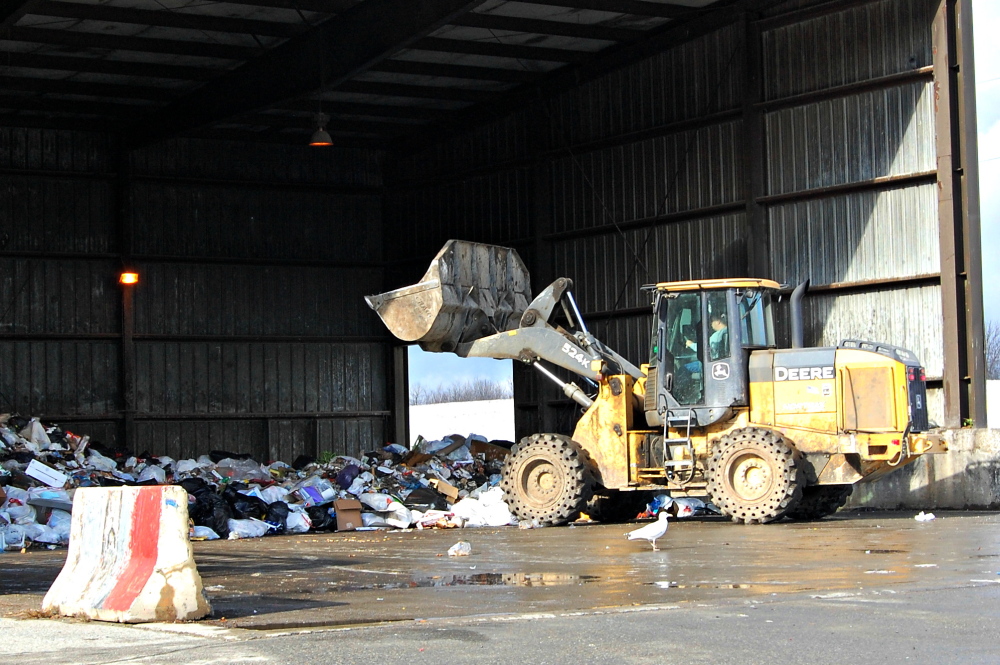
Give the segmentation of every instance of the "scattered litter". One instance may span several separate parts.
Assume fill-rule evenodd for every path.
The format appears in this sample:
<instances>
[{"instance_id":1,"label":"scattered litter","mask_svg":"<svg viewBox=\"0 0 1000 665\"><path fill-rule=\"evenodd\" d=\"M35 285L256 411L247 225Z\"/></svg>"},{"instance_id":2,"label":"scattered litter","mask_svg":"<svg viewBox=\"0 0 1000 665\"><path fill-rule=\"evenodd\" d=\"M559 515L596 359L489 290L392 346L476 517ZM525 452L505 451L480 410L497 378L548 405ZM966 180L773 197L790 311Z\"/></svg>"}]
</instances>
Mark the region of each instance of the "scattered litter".
<instances>
[{"instance_id":1,"label":"scattered litter","mask_svg":"<svg viewBox=\"0 0 1000 665\"><path fill-rule=\"evenodd\" d=\"M470 543L465 541L460 541L451 547L447 552L448 556L467 556L471 555L472 548Z\"/></svg>"},{"instance_id":2,"label":"scattered litter","mask_svg":"<svg viewBox=\"0 0 1000 665\"><path fill-rule=\"evenodd\" d=\"M932 513L926 513L922 510L919 514L914 517L915 520L919 522L925 522L934 520L937 517Z\"/></svg>"},{"instance_id":3,"label":"scattered litter","mask_svg":"<svg viewBox=\"0 0 1000 665\"><path fill-rule=\"evenodd\" d=\"M917 564L913 567L918 568L927 568L938 567L938 564L935 564L932 563L928 564Z\"/></svg>"}]
</instances>

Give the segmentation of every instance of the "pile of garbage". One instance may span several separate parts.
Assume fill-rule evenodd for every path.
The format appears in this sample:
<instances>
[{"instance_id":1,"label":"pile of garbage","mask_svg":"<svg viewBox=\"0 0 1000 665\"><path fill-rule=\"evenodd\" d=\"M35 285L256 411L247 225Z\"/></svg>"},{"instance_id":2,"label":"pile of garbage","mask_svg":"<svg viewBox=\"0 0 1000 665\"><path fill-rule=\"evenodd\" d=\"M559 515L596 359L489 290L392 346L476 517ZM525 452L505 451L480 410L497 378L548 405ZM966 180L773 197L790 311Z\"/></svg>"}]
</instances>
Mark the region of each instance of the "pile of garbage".
<instances>
[{"instance_id":1,"label":"pile of garbage","mask_svg":"<svg viewBox=\"0 0 1000 665\"><path fill-rule=\"evenodd\" d=\"M264 464L245 454L216 450L192 460L110 449L88 438L33 419L3 413L0 417L0 551L22 549L36 543L51 546L68 544L73 493L79 487L175 484L188 491L192 539L243 538L274 534L340 530L452 528L517 525L499 486L501 468L510 444L486 441L485 437L453 435L437 442L420 439L412 449L393 443L361 457L331 456L324 460L302 455L290 464L278 460Z\"/></svg>"}]
</instances>

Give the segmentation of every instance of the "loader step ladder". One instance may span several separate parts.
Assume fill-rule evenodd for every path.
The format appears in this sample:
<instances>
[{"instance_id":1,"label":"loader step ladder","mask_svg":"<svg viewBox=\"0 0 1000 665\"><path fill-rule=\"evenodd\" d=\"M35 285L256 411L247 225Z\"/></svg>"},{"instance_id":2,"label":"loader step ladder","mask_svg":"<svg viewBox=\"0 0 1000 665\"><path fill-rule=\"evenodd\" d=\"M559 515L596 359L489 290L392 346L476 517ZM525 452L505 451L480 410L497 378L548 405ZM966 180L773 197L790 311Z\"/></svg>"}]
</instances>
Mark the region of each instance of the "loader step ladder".
<instances>
[{"instance_id":1,"label":"loader step ladder","mask_svg":"<svg viewBox=\"0 0 1000 665\"><path fill-rule=\"evenodd\" d=\"M695 473L695 459L693 446L691 438L691 430L697 420L693 408L684 410L671 410L667 412L664 426L663 447L664 467L669 471L686 471L683 478L674 478L683 485L691 481ZM687 457L678 459L672 459L671 446L683 445ZM670 433L672 429L685 432L683 436L671 438ZM680 476L679 472L675 475Z\"/></svg>"}]
</instances>

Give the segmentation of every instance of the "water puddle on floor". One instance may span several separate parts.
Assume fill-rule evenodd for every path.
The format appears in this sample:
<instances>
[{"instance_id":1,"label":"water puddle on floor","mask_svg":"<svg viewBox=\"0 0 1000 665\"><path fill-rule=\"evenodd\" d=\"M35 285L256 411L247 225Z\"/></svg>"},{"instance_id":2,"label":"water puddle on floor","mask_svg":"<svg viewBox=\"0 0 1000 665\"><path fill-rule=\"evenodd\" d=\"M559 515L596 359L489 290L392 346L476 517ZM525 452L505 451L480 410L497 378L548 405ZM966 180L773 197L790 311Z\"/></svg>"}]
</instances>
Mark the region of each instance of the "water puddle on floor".
<instances>
[{"instance_id":1,"label":"water puddle on floor","mask_svg":"<svg viewBox=\"0 0 1000 665\"><path fill-rule=\"evenodd\" d=\"M601 580L600 576L551 573L480 573L464 575L435 575L415 576L408 580L361 585L351 584L341 588L345 590L366 590L449 587L478 586L540 587L553 586L566 586L593 583Z\"/></svg>"},{"instance_id":2,"label":"water puddle on floor","mask_svg":"<svg viewBox=\"0 0 1000 665\"><path fill-rule=\"evenodd\" d=\"M671 581L657 581L655 582L646 583L646 586L654 586L663 589L746 589L763 588L763 585L748 584L742 583L712 583L708 582L694 583L682 583Z\"/></svg>"}]
</instances>

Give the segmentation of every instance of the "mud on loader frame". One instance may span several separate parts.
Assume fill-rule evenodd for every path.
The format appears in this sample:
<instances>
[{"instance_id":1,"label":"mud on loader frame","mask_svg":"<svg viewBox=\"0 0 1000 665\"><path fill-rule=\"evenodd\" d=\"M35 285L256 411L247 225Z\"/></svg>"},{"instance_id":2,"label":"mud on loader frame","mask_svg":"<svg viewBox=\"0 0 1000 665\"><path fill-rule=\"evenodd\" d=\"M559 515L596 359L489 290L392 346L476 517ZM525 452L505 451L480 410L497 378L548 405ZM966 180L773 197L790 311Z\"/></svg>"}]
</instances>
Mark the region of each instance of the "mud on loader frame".
<instances>
[{"instance_id":1,"label":"mud on loader frame","mask_svg":"<svg viewBox=\"0 0 1000 665\"><path fill-rule=\"evenodd\" d=\"M769 297L779 286L767 280L711 280L651 285L654 324L649 365L635 366L590 334L573 297L571 279L559 278L532 299L529 275L514 249L450 239L416 285L365 298L395 336L430 351L455 353L460 356L518 360L534 367L584 409L571 437L546 432L522 438L505 462L502 487L517 518L559 525L584 513L604 521L634 517L651 489L685 495L707 495L736 522L763 523L785 518L816 519L834 512L845 503L855 483L874 479L925 454L946 450L939 436L928 430L923 371L911 352L887 345L847 340L836 348L774 349ZM556 377L542 361L578 374L590 391ZM706 326L710 317L732 321L735 332L714 334ZM568 328L553 323L557 307L564 313Z\"/></svg>"}]
</instances>

